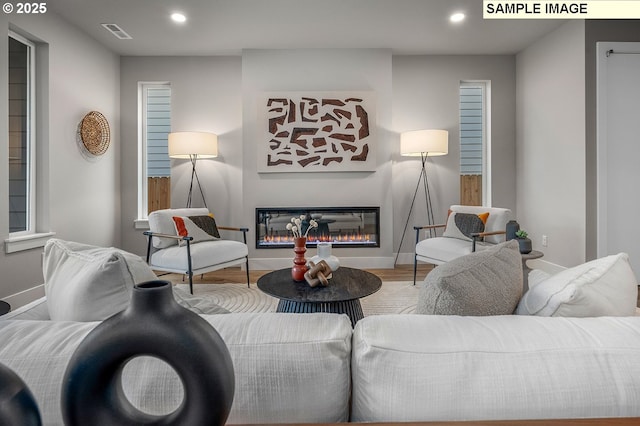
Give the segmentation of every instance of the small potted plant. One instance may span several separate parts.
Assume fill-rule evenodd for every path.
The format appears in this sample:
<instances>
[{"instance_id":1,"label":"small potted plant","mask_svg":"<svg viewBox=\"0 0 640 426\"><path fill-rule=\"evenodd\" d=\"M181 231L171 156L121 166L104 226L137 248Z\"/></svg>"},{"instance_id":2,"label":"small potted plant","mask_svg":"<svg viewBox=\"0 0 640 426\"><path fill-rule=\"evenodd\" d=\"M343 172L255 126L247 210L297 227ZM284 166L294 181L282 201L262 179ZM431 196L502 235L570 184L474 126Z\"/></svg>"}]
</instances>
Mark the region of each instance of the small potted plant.
<instances>
[{"instance_id":1,"label":"small potted plant","mask_svg":"<svg viewBox=\"0 0 640 426\"><path fill-rule=\"evenodd\" d=\"M522 254L526 254L531 252L532 250L532 243L530 239L528 237L528 233L524 230L518 230L515 234L517 240L519 245L519 249Z\"/></svg>"}]
</instances>

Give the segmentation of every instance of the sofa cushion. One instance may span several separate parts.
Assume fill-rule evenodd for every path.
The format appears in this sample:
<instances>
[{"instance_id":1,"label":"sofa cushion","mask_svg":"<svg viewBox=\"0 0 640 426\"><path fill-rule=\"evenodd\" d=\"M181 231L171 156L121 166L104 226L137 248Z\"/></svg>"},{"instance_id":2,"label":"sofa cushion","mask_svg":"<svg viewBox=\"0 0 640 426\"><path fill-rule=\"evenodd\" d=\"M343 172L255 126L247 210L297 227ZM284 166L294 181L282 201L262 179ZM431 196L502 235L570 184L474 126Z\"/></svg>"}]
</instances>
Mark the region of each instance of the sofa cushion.
<instances>
[{"instance_id":1,"label":"sofa cushion","mask_svg":"<svg viewBox=\"0 0 640 426\"><path fill-rule=\"evenodd\" d=\"M50 316L52 320L87 321L103 320L127 307L133 286L137 283L156 279L156 275L139 257L115 248L104 248L56 239L50 239L45 246L43 262L44 287Z\"/></svg>"},{"instance_id":2,"label":"sofa cushion","mask_svg":"<svg viewBox=\"0 0 640 426\"><path fill-rule=\"evenodd\" d=\"M228 424L286 423L330 423L347 421L349 416L351 339L352 329L348 316L325 313L303 314L250 314L208 315L203 316L219 333L227 345L233 362L235 375L235 396ZM98 323L94 322L0 321L0 362L15 371L27 384L37 400L45 425L63 425L60 408L61 385L66 367L73 353L81 341ZM177 407L182 399L180 380L174 370L156 358L145 356L132 359L123 372L123 387L128 398L136 406L150 414L166 413L167 407Z\"/></svg>"},{"instance_id":3,"label":"sofa cushion","mask_svg":"<svg viewBox=\"0 0 640 426\"><path fill-rule=\"evenodd\" d=\"M416 313L423 314L456 315L495 315L512 314L516 308L522 294L523 285L522 262L517 242L512 240L458 258L437 267L427 275L420 292Z\"/></svg>"},{"instance_id":4,"label":"sofa cushion","mask_svg":"<svg viewBox=\"0 0 640 426\"><path fill-rule=\"evenodd\" d=\"M630 316L635 315L638 291L638 282L631 268L627 253L620 253L591 261L563 271L549 277L533 285L524 295L518 306L517 313L524 315L580 317L599 316Z\"/></svg>"},{"instance_id":5,"label":"sofa cushion","mask_svg":"<svg viewBox=\"0 0 640 426\"><path fill-rule=\"evenodd\" d=\"M212 266L212 259L216 259L216 264L219 264L245 258L249 252L246 244L237 241L231 240L216 240L201 242L190 246L192 266L193 270L197 270L201 268ZM175 246L152 253L150 260L150 265L180 271L188 271L187 246Z\"/></svg>"},{"instance_id":6,"label":"sofa cushion","mask_svg":"<svg viewBox=\"0 0 640 426\"><path fill-rule=\"evenodd\" d=\"M472 241L471 235L474 233L479 233L485 231L485 224L490 214L487 212L479 214L454 212L451 212L448 217L446 227L443 233L443 237L455 238L468 241Z\"/></svg>"},{"instance_id":7,"label":"sofa cushion","mask_svg":"<svg viewBox=\"0 0 640 426\"><path fill-rule=\"evenodd\" d=\"M45 295L35 300L24 305L11 310L12 311L0 317L0 320L50 320L50 316Z\"/></svg>"},{"instance_id":8,"label":"sofa cushion","mask_svg":"<svg viewBox=\"0 0 640 426\"><path fill-rule=\"evenodd\" d=\"M354 328L352 366L352 422L392 422L536 419L603 417L634 417L640 415L640 317L596 318L549 318L517 315L477 317L408 315L382 315L365 317Z\"/></svg>"},{"instance_id":9,"label":"sofa cushion","mask_svg":"<svg viewBox=\"0 0 640 426\"><path fill-rule=\"evenodd\" d=\"M426 238L418 242L415 249L416 255L428 258L438 264L448 262L463 255L472 253L472 243L468 241L456 238L440 237L434 237L430 238Z\"/></svg>"}]
</instances>

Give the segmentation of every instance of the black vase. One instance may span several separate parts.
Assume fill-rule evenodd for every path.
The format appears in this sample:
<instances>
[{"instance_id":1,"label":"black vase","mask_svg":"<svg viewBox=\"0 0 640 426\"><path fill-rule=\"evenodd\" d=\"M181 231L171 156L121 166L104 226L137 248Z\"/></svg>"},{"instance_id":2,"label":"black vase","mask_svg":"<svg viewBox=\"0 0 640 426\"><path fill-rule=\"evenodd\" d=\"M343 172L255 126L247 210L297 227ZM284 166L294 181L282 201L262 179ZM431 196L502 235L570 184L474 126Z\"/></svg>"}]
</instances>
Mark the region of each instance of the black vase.
<instances>
[{"instance_id":1,"label":"black vase","mask_svg":"<svg viewBox=\"0 0 640 426\"><path fill-rule=\"evenodd\" d=\"M507 242L508 241L516 238L516 232L520 230L520 226L516 220L511 220L507 222L506 227L506 234L505 238Z\"/></svg>"},{"instance_id":2,"label":"black vase","mask_svg":"<svg viewBox=\"0 0 640 426\"><path fill-rule=\"evenodd\" d=\"M170 282L157 280L143 283L134 287L129 308L109 318L92 330L80 344L71 358L64 377L61 404L64 421L66 426L95 425L221 425L225 423L231 409L235 387L235 380L232 361L225 343L213 327L201 317L175 303ZM184 399L176 410L164 416L147 414L132 405L125 395L122 386L122 371L127 362L138 356L153 356L169 364L180 377L184 391Z\"/></svg>"},{"instance_id":3,"label":"black vase","mask_svg":"<svg viewBox=\"0 0 640 426\"><path fill-rule=\"evenodd\" d=\"M8 367L0 364L0 425L40 426L42 424L38 407L35 399L28 387L20 377Z\"/></svg>"}]
</instances>

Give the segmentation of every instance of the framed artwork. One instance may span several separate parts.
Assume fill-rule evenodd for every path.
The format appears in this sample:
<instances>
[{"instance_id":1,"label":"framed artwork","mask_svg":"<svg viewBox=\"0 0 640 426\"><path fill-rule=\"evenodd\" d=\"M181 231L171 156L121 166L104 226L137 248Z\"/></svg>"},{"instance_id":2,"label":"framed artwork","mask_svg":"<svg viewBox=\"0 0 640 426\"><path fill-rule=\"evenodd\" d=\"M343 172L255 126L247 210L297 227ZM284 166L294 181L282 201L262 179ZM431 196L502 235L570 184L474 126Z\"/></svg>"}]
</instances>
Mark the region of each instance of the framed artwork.
<instances>
[{"instance_id":1,"label":"framed artwork","mask_svg":"<svg viewBox=\"0 0 640 426\"><path fill-rule=\"evenodd\" d=\"M258 172L295 172L376 171L375 101L373 92L279 92L265 95L258 102Z\"/></svg>"}]
</instances>

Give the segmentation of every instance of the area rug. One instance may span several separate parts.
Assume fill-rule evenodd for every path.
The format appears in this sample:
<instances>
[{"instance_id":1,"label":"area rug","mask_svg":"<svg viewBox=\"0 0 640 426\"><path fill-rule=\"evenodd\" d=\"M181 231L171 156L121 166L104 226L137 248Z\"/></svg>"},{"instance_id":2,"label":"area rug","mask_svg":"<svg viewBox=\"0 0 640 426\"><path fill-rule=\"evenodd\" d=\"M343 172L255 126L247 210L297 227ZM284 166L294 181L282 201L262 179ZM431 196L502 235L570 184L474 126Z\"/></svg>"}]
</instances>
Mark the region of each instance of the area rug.
<instances>
[{"instance_id":1,"label":"area rug","mask_svg":"<svg viewBox=\"0 0 640 426\"><path fill-rule=\"evenodd\" d=\"M215 303L232 312L275 312L278 304L278 299L261 292L254 282L249 289L246 284L194 284L194 295L210 298ZM361 299L364 316L388 314L407 314L414 313L418 298L419 286L409 281L396 281L394 282L383 282L381 289L376 293ZM188 291L188 284L178 284L179 288Z\"/></svg>"}]
</instances>

